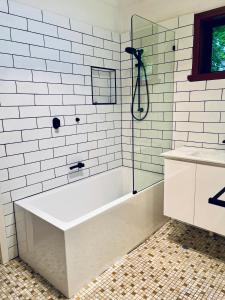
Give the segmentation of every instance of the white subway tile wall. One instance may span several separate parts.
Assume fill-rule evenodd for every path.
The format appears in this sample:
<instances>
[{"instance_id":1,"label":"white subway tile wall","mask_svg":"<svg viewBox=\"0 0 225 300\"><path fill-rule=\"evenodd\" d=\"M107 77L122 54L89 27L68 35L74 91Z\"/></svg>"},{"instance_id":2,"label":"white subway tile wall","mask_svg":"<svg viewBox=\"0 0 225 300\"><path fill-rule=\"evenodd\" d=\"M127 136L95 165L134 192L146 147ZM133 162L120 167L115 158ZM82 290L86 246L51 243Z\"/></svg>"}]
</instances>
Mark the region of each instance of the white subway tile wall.
<instances>
[{"instance_id":1,"label":"white subway tile wall","mask_svg":"<svg viewBox=\"0 0 225 300\"><path fill-rule=\"evenodd\" d=\"M122 165L121 142L121 109L120 76L120 34L112 32L45 11L12 1L0 1L0 120L0 201L4 209L6 229L10 258L16 257L17 253L15 222L13 208L13 202L26 197L115 168ZM97 107L92 105L91 90L91 65L116 69L117 81L117 105ZM85 168L82 172L70 171L69 167L81 160L85 162ZM57 116L61 121L61 127L57 131L52 128L52 118ZM81 118L78 123L75 118Z\"/></svg>"},{"instance_id":2,"label":"white subway tile wall","mask_svg":"<svg viewBox=\"0 0 225 300\"><path fill-rule=\"evenodd\" d=\"M193 30L194 14L189 14L159 23L166 27L175 31L175 44L177 49L175 58L174 75L173 136L173 148L184 146L210 148L220 150L225 149L225 145L222 143L225 138L225 104L224 100L225 90L225 80L218 80L191 82L187 81L187 76L191 74L192 64ZM169 141L166 131L159 133L165 129L170 125L166 123L167 118L166 111L166 107L161 105L166 94L163 90L164 87L154 83L153 88L153 93L161 93L157 95L151 93L151 102L156 114L152 110L150 113L153 120L159 120L153 124L151 128L157 131L147 131L143 130L138 138L138 131L134 131L136 143L143 137L147 137L145 148L140 145L135 145L135 156L136 160L135 165L138 168L144 168L142 161L152 162L156 165L154 171L159 172L163 161L158 159L162 149L160 147L163 140L162 136ZM122 53L126 46L130 46L130 34L128 32L121 34L121 81L123 101L122 110L122 132L123 164L131 167L131 131L130 106L131 96L129 79L131 75L130 67L130 63L127 58L127 54ZM170 74L172 71L169 64L162 63L158 70L163 72L165 76L165 82L172 78ZM168 51L163 59L166 61L170 58ZM163 145L164 151L167 146L164 139ZM144 128L143 123L139 128ZM160 116L162 110L164 115ZM163 124L160 120L164 120ZM148 141L151 137L152 141Z\"/></svg>"},{"instance_id":3,"label":"white subway tile wall","mask_svg":"<svg viewBox=\"0 0 225 300\"><path fill-rule=\"evenodd\" d=\"M142 47L144 50L146 69L150 74L148 77L148 87L150 94L150 105L149 112L145 120L141 121L134 121L134 168L159 173L163 173L163 159L159 156L162 152L166 151L172 147L172 133L173 125L172 121L174 81L173 74L175 54L173 50L174 42L166 40L166 35L171 31L166 31L162 28L158 28L158 32L154 30L157 29L149 22L149 28L142 31L139 29L136 34L134 44L137 48ZM122 145L123 165L130 167L132 166L132 141L131 102L131 79L132 73L130 56L123 50L130 45L130 36L128 32L121 35L121 75L122 97ZM147 102L145 82L143 81L141 89L141 98L142 104ZM169 63L166 60L166 54L172 53ZM147 70L150 63L151 70ZM146 104L143 104L144 109L146 110ZM138 116L137 112L135 107L135 115ZM134 84L136 79L134 76Z\"/></svg>"},{"instance_id":4,"label":"white subway tile wall","mask_svg":"<svg viewBox=\"0 0 225 300\"><path fill-rule=\"evenodd\" d=\"M186 145L189 146L218 149L218 150L225 149L225 147L222 143L225 137L225 122L223 118L223 113L225 109L225 103L223 100L223 96L225 88L225 80L217 80L193 82L189 82L186 76L191 74L192 64L193 30L194 18L194 14L189 14L175 18L173 23L169 21L162 22L164 26L168 26L176 32L176 41L179 49L175 69L174 119L173 146L175 148Z\"/></svg>"},{"instance_id":5,"label":"white subway tile wall","mask_svg":"<svg viewBox=\"0 0 225 300\"><path fill-rule=\"evenodd\" d=\"M121 33L113 32L12 1L2 0L0 4L0 177L1 203L4 209L10 259L17 255L15 224L13 209L13 202L26 197L73 182L122 165L131 167L131 116L130 112L131 96L131 63L128 55L124 51L125 47L130 45L130 32ZM192 61L193 31L193 13L162 22L162 25L176 31L176 42L175 71L173 79L174 65L169 33L161 32L153 39L143 38L142 42L158 67L150 79L151 107L147 122L135 123L135 167L159 173L163 173L163 161L159 154L172 146L171 133L173 127L173 148L185 145L209 148L224 149L222 142L225 138L225 106L223 102L225 98L224 80L204 82L187 82L187 76L191 73ZM117 105L93 106L91 94L91 65L116 69L117 83ZM69 167L78 161L84 161L86 166L82 174L70 172ZM60 120L62 127L57 131L52 128L52 118L57 116ZM164 44L163 48L159 47L158 42ZM171 110L174 110L172 123ZM76 117L81 118L77 124ZM174 95L170 87L174 87Z\"/></svg>"}]
</instances>

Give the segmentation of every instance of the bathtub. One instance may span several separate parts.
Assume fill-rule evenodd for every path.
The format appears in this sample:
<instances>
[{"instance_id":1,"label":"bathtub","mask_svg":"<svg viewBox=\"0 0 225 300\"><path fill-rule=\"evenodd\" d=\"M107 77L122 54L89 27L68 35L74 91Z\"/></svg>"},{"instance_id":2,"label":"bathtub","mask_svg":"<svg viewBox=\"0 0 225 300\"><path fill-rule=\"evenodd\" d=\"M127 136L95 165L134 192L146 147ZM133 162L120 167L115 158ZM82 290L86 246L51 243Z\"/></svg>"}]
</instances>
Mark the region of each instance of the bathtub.
<instances>
[{"instance_id":1,"label":"bathtub","mask_svg":"<svg viewBox=\"0 0 225 300\"><path fill-rule=\"evenodd\" d=\"M67 297L72 297L76 292L119 259L138 245L165 223L166 219L163 215L163 182L157 174L146 172L147 177L143 175L149 183L159 181L150 187L134 195L131 192L131 168L120 167L116 169L34 196L16 202L15 207L19 252L19 256Z\"/></svg>"}]
</instances>

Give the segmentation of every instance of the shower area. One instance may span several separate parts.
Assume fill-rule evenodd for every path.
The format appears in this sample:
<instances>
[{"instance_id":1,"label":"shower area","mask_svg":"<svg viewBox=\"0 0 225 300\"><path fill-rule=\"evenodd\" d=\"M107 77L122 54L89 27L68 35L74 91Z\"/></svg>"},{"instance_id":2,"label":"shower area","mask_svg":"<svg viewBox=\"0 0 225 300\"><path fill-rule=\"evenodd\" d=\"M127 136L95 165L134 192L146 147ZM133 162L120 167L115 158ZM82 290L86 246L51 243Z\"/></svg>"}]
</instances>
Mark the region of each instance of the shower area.
<instances>
[{"instance_id":1,"label":"shower area","mask_svg":"<svg viewBox=\"0 0 225 300\"><path fill-rule=\"evenodd\" d=\"M123 35L121 68L122 100L121 105L108 106L116 112L122 107L122 130L123 164L101 173L21 200L15 202L15 211L19 253L20 257L66 296L70 298L84 286L145 240L168 220L163 214L163 161L160 155L172 147L172 128L174 56L174 32L137 16L132 16L132 22L131 39L128 34Z\"/></svg>"},{"instance_id":2,"label":"shower area","mask_svg":"<svg viewBox=\"0 0 225 300\"><path fill-rule=\"evenodd\" d=\"M152 22L137 15L131 17L131 27L130 38L127 33L122 40L122 61L121 65L122 97L122 134L123 156L123 165L132 168L133 186L133 195L163 180L164 175L162 153L172 148L173 118L173 103L174 81L175 55L175 32Z\"/></svg>"}]
</instances>

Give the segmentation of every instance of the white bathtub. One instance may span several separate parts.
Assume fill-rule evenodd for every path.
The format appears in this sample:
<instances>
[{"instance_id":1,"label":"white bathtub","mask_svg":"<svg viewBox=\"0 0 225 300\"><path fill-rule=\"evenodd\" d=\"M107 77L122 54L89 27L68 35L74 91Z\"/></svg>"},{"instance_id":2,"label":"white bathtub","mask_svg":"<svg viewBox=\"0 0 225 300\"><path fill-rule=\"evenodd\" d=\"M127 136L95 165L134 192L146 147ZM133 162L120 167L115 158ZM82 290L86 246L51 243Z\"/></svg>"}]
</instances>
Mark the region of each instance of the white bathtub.
<instances>
[{"instance_id":1,"label":"white bathtub","mask_svg":"<svg viewBox=\"0 0 225 300\"><path fill-rule=\"evenodd\" d=\"M19 251L20 257L44 277L66 296L71 297L83 286L110 266L116 261L139 244L165 223L166 219L163 215L163 181L159 182L135 195L131 195L131 169L123 167L44 193L15 202L15 206ZM144 176L150 183L162 178L156 174L145 172L148 177Z\"/></svg>"}]
</instances>

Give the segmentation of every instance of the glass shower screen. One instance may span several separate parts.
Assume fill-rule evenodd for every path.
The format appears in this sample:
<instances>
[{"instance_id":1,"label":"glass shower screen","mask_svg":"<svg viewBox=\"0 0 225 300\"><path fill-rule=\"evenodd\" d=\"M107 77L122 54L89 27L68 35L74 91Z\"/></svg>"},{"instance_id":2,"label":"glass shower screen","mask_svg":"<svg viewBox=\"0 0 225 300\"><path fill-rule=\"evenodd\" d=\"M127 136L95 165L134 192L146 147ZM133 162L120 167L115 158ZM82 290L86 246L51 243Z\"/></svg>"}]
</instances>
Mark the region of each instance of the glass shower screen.
<instances>
[{"instance_id":1,"label":"glass shower screen","mask_svg":"<svg viewBox=\"0 0 225 300\"><path fill-rule=\"evenodd\" d=\"M141 67L138 72L138 56L132 55L132 83L133 101L132 131L132 135L133 187L134 192L139 191L160 181L163 179L163 161L161 153L172 148L173 110L174 75L175 53L175 33L144 18L134 15L131 21L131 46L135 51L141 55ZM138 84L140 87L138 92Z\"/></svg>"}]
</instances>

